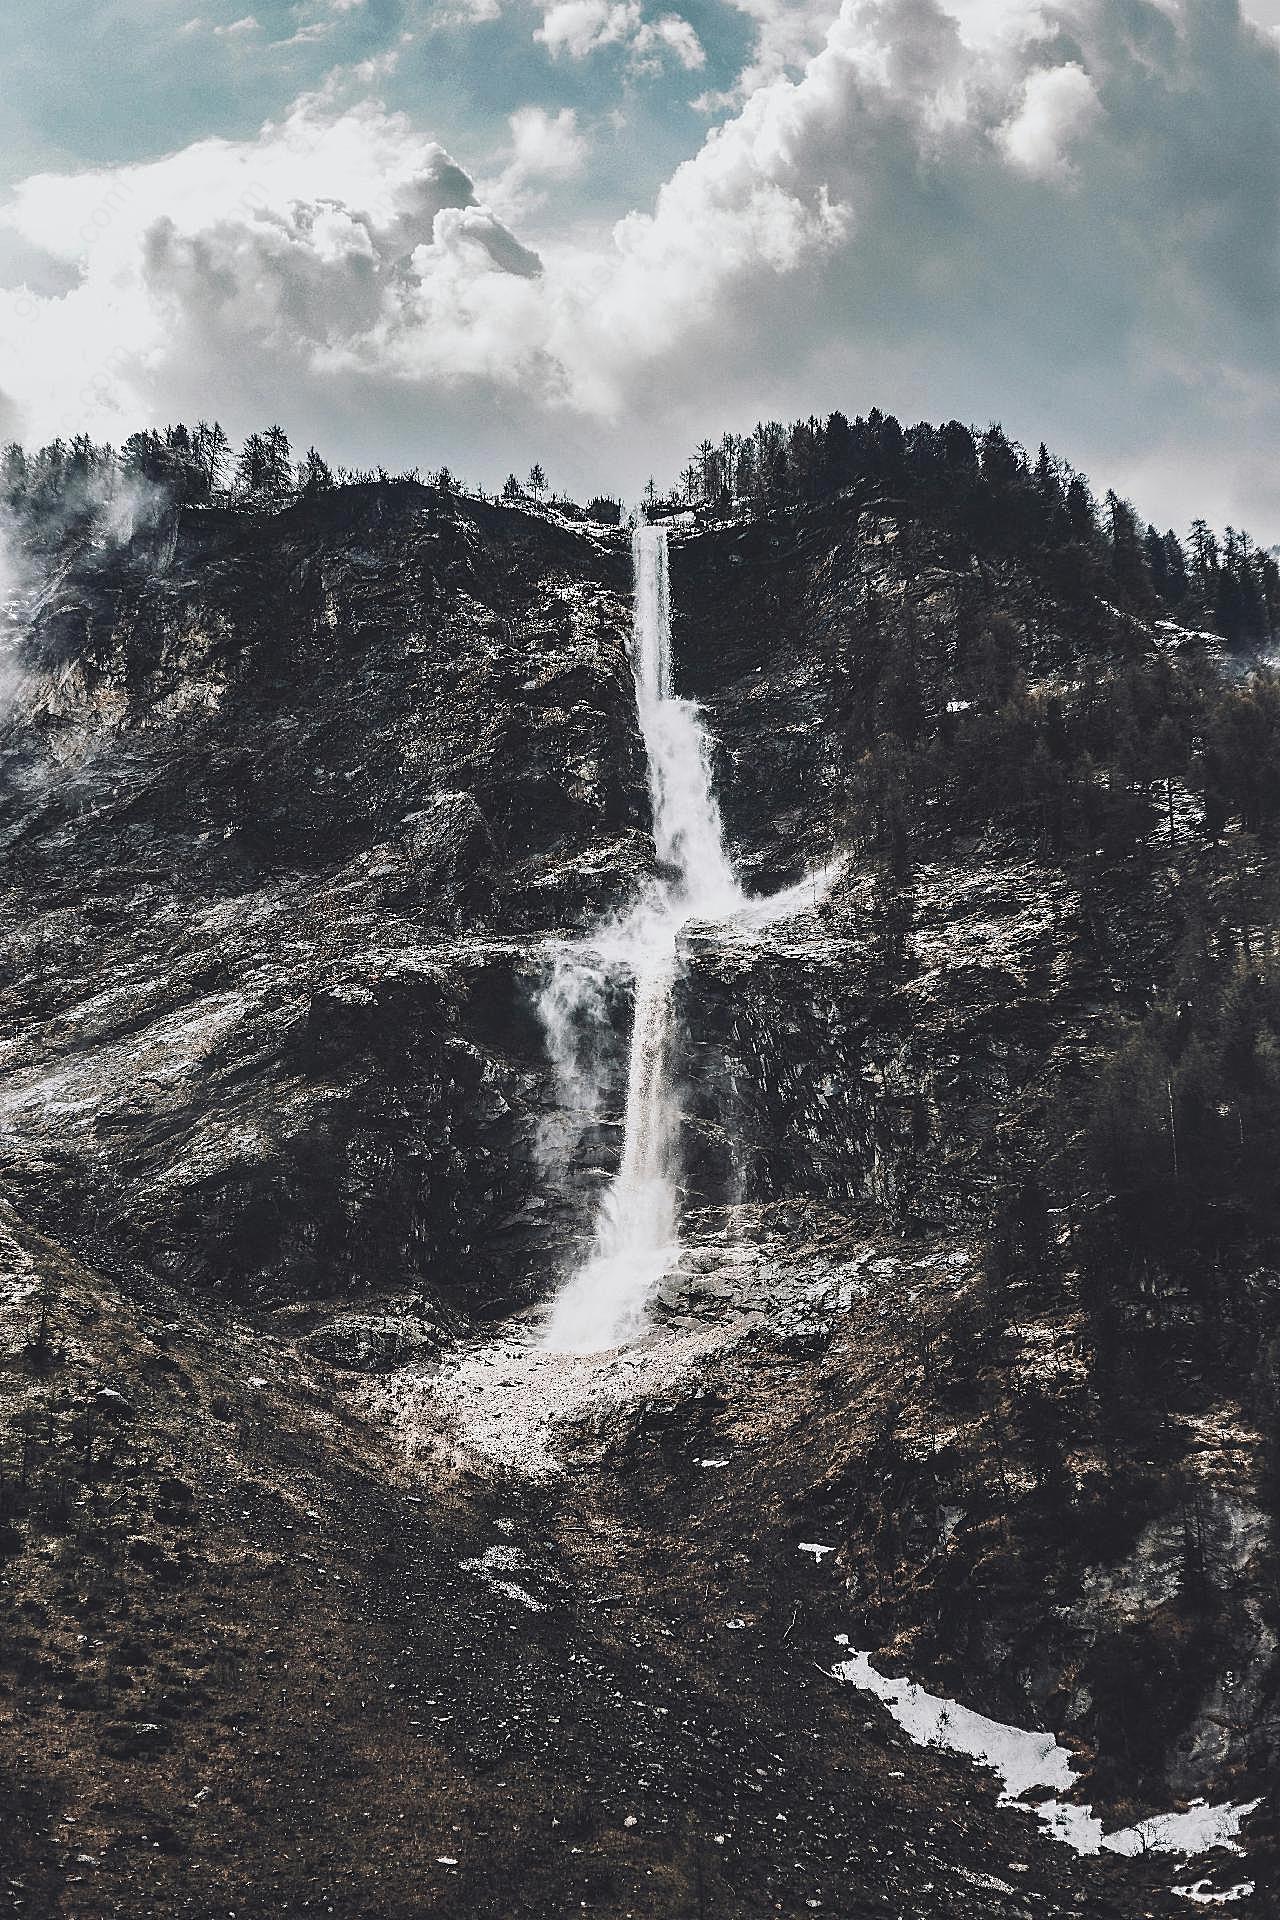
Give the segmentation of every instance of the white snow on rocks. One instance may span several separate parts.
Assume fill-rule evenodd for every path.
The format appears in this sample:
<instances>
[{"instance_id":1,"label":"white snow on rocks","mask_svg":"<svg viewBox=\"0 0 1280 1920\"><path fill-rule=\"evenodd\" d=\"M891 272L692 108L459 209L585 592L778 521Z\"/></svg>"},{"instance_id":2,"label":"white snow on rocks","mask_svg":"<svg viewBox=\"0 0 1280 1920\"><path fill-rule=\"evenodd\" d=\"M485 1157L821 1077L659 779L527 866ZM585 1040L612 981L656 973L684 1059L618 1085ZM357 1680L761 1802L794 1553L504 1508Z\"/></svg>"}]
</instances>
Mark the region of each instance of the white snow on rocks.
<instances>
[{"instance_id":1,"label":"white snow on rocks","mask_svg":"<svg viewBox=\"0 0 1280 1920\"><path fill-rule=\"evenodd\" d=\"M410 1456L424 1451L454 1458L464 1466L480 1459L538 1481L562 1471L561 1436L563 1427L606 1420L615 1412L673 1390L727 1341L723 1327L692 1328L681 1338L653 1337L607 1353L582 1355L549 1352L539 1345L540 1326L532 1318L527 1324L512 1323L495 1342L461 1348L433 1373L405 1371L387 1377L379 1391L402 1421Z\"/></svg>"},{"instance_id":2,"label":"white snow on rocks","mask_svg":"<svg viewBox=\"0 0 1280 1920\"><path fill-rule=\"evenodd\" d=\"M476 1575L495 1593L517 1602L533 1612L545 1612L545 1605L517 1582L505 1576L526 1570L524 1553L516 1546L499 1544L487 1548L482 1555L464 1559L459 1563L461 1570Z\"/></svg>"},{"instance_id":3,"label":"white snow on rocks","mask_svg":"<svg viewBox=\"0 0 1280 1920\"><path fill-rule=\"evenodd\" d=\"M1175 1884L1172 1891L1181 1897L1205 1906L1224 1906L1251 1897L1255 1890L1255 1883L1251 1881L1240 1882L1229 1888L1214 1890L1207 1880L1187 1884Z\"/></svg>"},{"instance_id":4,"label":"white snow on rocks","mask_svg":"<svg viewBox=\"0 0 1280 1920\"><path fill-rule=\"evenodd\" d=\"M371 1398L402 1427L409 1455L431 1454L470 1467L479 1460L539 1481L563 1471L566 1430L578 1451L618 1413L674 1394L703 1374L711 1356L740 1346L758 1328L785 1331L813 1317L809 1277L779 1269L767 1291L756 1278L762 1260L772 1263L783 1247L770 1239L759 1247L744 1245L727 1226L719 1236L685 1252L656 1305L662 1324L632 1343L599 1353L558 1353L544 1348L540 1312L507 1322L496 1339L461 1345L428 1368L415 1363L370 1383ZM698 1457L699 1466L722 1470L733 1463L727 1454Z\"/></svg>"},{"instance_id":5,"label":"white snow on rocks","mask_svg":"<svg viewBox=\"0 0 1280 1920\"><path fill-rule=\"evenodd\" d=\"M1185 1812L1158 1815L1105 1837L1103 1846L1117 1853L1136 1855L1149 1851L1167 1851L1193 1856L1221 1847L1238 1853L1238 1836L1242 1819L1261 1803L1256 1799L1247 1803L1213 1805L1200 1800L1193 1802Z\"/></svg>"},{"instance_id":6,"label":"white snow on rocks","mask_svg":"<svg viewBox=\"0 0 1280 1920\"><path fill-rule=\"evenodd\" d=\"M934 1745L989 1766L1002 1778L1001 1806L1026 1803L1052 1836L1082 1855L1096 1855L1101 1849L1126 1856L1161 1850L1191 1857L1218 1847L1237 1852L1240 1823L1260 1802L1212 1805L1197 1801L1185 1812L1160 1815L1108 1834L1092 1809L1053 1797L1076 1787L1074 1756L1049 1734L1007 1726L962 1705L932 1694L916 1683L879 1674L866 1652L854 1651L832 1669L835 1677L878 1697L916 1745ZM1209 1896L1179 1888L1174 1890L1205 1901ZM838 1636L839 1643L848 1646L848 1636Z\"/></svg>"}]
</instances>

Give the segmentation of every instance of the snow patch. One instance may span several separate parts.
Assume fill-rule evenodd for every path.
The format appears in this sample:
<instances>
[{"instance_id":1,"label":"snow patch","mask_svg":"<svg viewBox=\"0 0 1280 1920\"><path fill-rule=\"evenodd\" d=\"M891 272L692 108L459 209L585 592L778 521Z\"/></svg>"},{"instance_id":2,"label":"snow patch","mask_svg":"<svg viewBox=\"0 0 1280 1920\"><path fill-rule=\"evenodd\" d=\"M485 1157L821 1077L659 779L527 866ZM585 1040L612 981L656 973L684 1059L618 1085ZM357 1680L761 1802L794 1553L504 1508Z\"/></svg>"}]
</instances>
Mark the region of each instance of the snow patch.
<instances>
[{"instance_id":1,"label":"snow patch","mask_svg":"<svg viewBox=\"0 0 1280 1920\"><path fill-rule=\"evenodd\" d=\"M517 1582L503 1576L511 1572L523 1570L525 1565L524 1555L519 1548L508 1545L495 1545L486 1549L482 1555L462 1560L459 1564L461 1570L477 1575L495 1594L516 1601L531 1611L540 1613L546 1610L545 1604L536 1598Z\"/></svg>"},{"instance_id":2,"label":"snow patch","mask_svg":"<svg viewBox=\"0 0 1280 1920\"><path fill-rule=\"evenodd\" d=\"M1255 1882L1245 1881L1226 1889L1214 1890L1206 1879L1192 1884L1175 1884L1172 1889L1175 1895L1199 1904L1218 1906L1231 1904L1239 1900L1251 1898L1255 1890Z\"/></svg>"},{"instance_id":3,"label":"snow patch","mask_svg":"<svg viewBox=\"0 0 1280 1920\"><path fill-rule=\"evenodd\" d=\"M1001 1724L963 1705L932 1694L913 1681L882 1676L872 1665L868 1653L856 1650L833 1668L833 1676L878 1697L914 1743L965 1755L997 1772L1003 1782L999 1805L1016 1805L1037 1791L1043 1795L1029 1806L1052 1836L1082 1855L1096 1855L1101 1850L1127 1855L1160 1850L1190 1856L1220 1847L1237 1852L1240 1823L1260 1802L1212 1805L1197 1801L1185 1812L1158 1816L1106 1835L1101 1821L1092 1809L1052 1797L1057 1792L1070 1793L1077 1783L1074 1756L1049 1734ZM841 1635L837 1643L848 1647L848 1637Z\"/></svg>"},{"instance_id":4,"label":"snow patch","mask_svg":"<svg viewBox=\"0 0 1280 1920\"><path fill-rule=\"evenodd\" d=\"M1102 1843L1111 1851L1128 1855L1137 1855L1147 1851L1165 1851L1194 1855L1219 1847L1239 1852L1238 1838L1241 1821L1261 1803L1256 1799L1248 1803L1212 1805L1198 1799L1184 1812L1158 1815L1107 1837Z\"/></svg>"}]
</instances>

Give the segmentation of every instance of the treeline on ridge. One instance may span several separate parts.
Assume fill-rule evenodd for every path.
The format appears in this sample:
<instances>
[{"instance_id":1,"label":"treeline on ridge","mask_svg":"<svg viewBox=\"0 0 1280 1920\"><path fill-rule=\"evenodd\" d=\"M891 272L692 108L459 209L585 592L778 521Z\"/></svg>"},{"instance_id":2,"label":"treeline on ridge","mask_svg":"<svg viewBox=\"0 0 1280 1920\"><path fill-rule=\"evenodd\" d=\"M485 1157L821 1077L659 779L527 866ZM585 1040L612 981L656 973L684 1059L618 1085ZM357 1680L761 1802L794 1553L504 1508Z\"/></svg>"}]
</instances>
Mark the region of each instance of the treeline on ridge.
<instances>
[{"instance_id":1,"label":"treeline on ridge","mask_svg":"<svg viewBox=\"0 0 1280 1920\"><path fill-rule=\"evenodd\" d=\"M102 517L115 507L218 507L251 514L269 514L342 486L402 482L426 485L442 496L466 491L446 465L426 473L417 468L393 475L386 468L356 469L330 465L313 445L296 461L288 434L277 424L249 435L237 454L220 423L201 421L194 427L181 424L133 433L118 449L84 435L55 440L31 453L15 441L0 450L0 508L16 518L23 532L38 543L44 535L56 537ZM542 506L615 525L622 519L621 503L611 496L597 495L582 509L564 495L552 492L542 466L535 462L524 483L509 474L501 493L507 503Z\"/></svg>"},{"instance_id":2,"label":"treeline on ridge","mask_svg":"<svg viewBox=\"0 0 1280 1920\"><path fill-rule=\"evenodd\" d=\"M1060 590L1104 593L1128 609L1210 626L1233 644L1264 644L1280 633L1280 567L1275 554L1262 549L1246 532L1228 526L1221 538L1201 519L1194 520L1185 545L1176 532L1143 523L1132 506L1110 490L1100 506L1086 477L1040 445L1034 460L995 423L979 433L955 419L937 427L923 421L904 430L896 419L873 408L867 416L759 423L751 434L703 441L683 470L678 488L664 500L651 492L653 510L729 513L742 501L769 512L817 501L857 488L892 509L927 517L977 546L1041 557Z\"/></svg>"},{"instance_id":3,"label":"treeline on ridge","mask_svg":"<svg viewBox=\"0 0 1280 1920\"><path fill-rule=\"evenodd\" d=\"M654 516L685 510L719 515L787 510L854 491L903 514L925 516L979 547L1005 550L1039 562L1055 591L1105 595L1127 609L1210 627L1234 645L1265 645L1280 634L1280 562L1243 531L1228 526L1221 536L1197 518L1185 541L1172 529L1160 531L1111 490L1099 505L1086 477L1040 445L1034 460L995 423L979 433L959 421L903 427L874 408L866 416L760 423L751 434L702 441L673 492L663 497L650 481L645 507ZM135 432L117 449L80 434L30 452L13 442L0 451L0 504L34 541L100 515L114 503L147 498L158 503L269 513L342 485L407 480L426 483L443 495L466 491L446 466L425 474L331 467L314 446L296 461L285 429L275 425L249 435L237 454L219 422ZM544 468L535 461L525 482L509 474L500 492L503 501L618 525L623 513L617 497L599 493L582 506L550 488Z\"/></svg>"}]
</instances>

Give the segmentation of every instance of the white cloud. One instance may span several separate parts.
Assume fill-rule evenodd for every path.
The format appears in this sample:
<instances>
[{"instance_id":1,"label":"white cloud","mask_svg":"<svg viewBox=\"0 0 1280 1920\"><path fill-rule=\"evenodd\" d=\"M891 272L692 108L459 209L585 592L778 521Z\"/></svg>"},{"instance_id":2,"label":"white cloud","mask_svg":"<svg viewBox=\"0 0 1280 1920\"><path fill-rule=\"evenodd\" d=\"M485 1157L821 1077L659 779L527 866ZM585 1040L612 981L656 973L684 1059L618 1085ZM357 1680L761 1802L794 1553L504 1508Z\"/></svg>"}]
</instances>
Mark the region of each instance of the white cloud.
<instances>
[{"instance_id":1,"label":"white cloud","mask_svg":"<svg viewBox=\"0 0 1280 1920\"><path fill-rule=\"evenodd\" d=\"M538 258L516 232L548 183L579 178L591 158L572 110L521 109L484 190L407 118L350 98L351 73L248 142L204 141L151 166L28 180L0 216L14 260L41 255L44 291L0 290L0 332L21 367L27 432L119 432L144 420L221 412L239 429L278 412L349 460L407 457L419 408L434 458L481 473L559 450L564 477L629 483L673 464L700 432L768 413L878 404L903 414L992 418L1101 466L1103 481L1133 479L1163 518L1202 505L1274 539L1280 500L1266 457L1280 430L1280 270L1273 242L1280 197L1280 51L1212 0L1189 0L1177 16L1146 0L1082 0L1055 17L1025 0L849 0L797 78L772 77L668 179L650 210L631 212L603 239L593 228L540 234ZM642 16L620 0L563 0L564 51L616 43L634 57Z\"/></svg>"},{"instance_id":2,"label":"white cloud","mask_svg":"<svg viewBox=\"0 0 1280 1920\"><path fill-rule=\"evenodd\" d=\"M1010 159L1028 174L1045 179L1072 174L1071 149L1085 134L1101 110L1092 80L1077 62L1039 70L1027 78L1021 103L1016 114L1000 130L999 137Z\"/></svg>"},{"instance_id":3,"label":"white cloud","mask_svg":"<svg viewBox=\"0 0 1280 1920\"><path fill-rule=\"evenodd\" d=\"M499 18L502 12L502 0L454 0L454 4L445 4L443 2L432 7L428 24L433 29L437 30L491 22Z\"/></svg>"},{"instance_id":4,"label":"white cloud","mask_svg":"<svg viewBox=\"0 0 1280 1920\"><path fill-rule=\"evenodd\" d=\"M554 56L564 55L580 61L605 47L624 47L634 59L645 65L657 65L665 54L671 54L685 70L695 70L705 63L705 52L692 25L680 15L667 14L652 22L644 20L640 0L558 0L547 11L534 36Z\"/></svg>"},{"instance_id":5,"label":"white cloud","mask_svg":"<svg viewBox=\"0 0 1280 1920\"><path fill-rule=\"evenodd\" d=\"M705 64L705 52L693 27L682 16L664 15L655 22L642 27L633 41L634 48L639 54L656 53L662 50L671 52L685 70L697 70Z\"/></svg>"},{"instance_id":6,"label":"white cloud","mask_svg":"<svg viewBox=\"0 0 1280 1920\"><path fill-rule=\"evenodd\" d=\"M584 166L588 149L587 142L579 130L575 111L568 107L553 115L536 105L517 110L510 117L513 150L510 167L521 178L568 178L580 172Z\"/></svg>"},{"instance_id":7,"label":"white cloud","mask_svg":"<svg viewBox=\"0 0 1280 1920\"><path fill-rule=\"evenodd\" d=\"M785 74L801 69L821 48L839 11L839 0L730 0L730 4L755 23L756 35L751 61L731 89L706 95L696 104L708 111L739 103L761 86Z\"/></svg>"},{"instance_id":8,"label":"white cloud","mask_svg":"<svg viewBox=\"0 0 1280 1920\"><path fill-rule=\"evenodd\" d=\"M475 317L478 343L494 334L479 308L505 313L511 303L485 291L488 276L522 287L538 274L538 262L492 214L475 205L471 181L437 144L420 136L404 119L373 105L343 110L312 96L254 142L203 141L161 162L107 173L36 177L25 183L6 210L13 228L81 269L77 285L61 299L41 299L20 288L0 293L0 329L20 344L26 371L23 400L30 430L44 435L64 412L98 433L114 431L154 410L208 410L194 399L201 384L213 399L240 386L309 380L339 364L400 366L405 328L421 327L420 378L456 379L485 356L458 336Z\"/></svg>"},{"instance_id":9,"label":"white cloud","mask_svg":"<svg viewBox=\"0 0 1280 1920\"><path fill-rule=\"evenodd\" d=\"M544 44L553 55L566 54L573 59L583 59L604 46L622 43L634 34L640 24L641 10L637 0L558 0L545 14L542 25L535 31L534 38Z\"/></svg>"},{"instance_id":10,"label":"white cloud","mask_svg":"<svg viewBox=\"0 0 1280 1920\"><path fill-rule=\"evenodd\" d=\"M478 193L508 220L521 218L544 203L546 182L564 182L580 175L586 166L590 144L579 128L575 109L566 108L553 115L539 106L525 106L509 116L510 144L502 157L505 163L495 178L479 185Z\"/></svg>"},{"instance_id":11,"label":"white cloud","mask_svg":"<svg viewBox=\"0 0 1280 1920\"><path fill-rule=\"evenodd\" d=\"M227 22L212 22L201 16L194 16L184 21L177 31L183 36L206 35L234 43L243 42L262 33L261 23L254 15L246 15Z\"/></svg>"},{"instance_id":12,"label":"white cloud","mask_svg":"<svg viewBox=\"0 0 1280 1920\"><path fill-rule=\"evenodd\" d=\"M272 46L277 49L303 46L330 38L340 27L344 17L365 6L367 0L296 0L291 10L300 23L291 35L273 41ZM325 16L320 18L307 18L317 13Z\"/></svg>"}]
</instances>

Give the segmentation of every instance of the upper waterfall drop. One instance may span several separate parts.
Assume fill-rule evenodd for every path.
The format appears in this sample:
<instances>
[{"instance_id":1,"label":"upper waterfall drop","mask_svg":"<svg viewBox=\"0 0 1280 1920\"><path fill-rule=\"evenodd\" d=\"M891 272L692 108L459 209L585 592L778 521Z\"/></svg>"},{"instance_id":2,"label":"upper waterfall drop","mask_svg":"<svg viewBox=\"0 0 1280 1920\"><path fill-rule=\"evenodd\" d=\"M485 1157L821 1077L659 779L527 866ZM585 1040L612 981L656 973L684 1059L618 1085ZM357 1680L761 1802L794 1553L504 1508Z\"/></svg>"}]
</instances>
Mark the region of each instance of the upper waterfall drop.
<instances>
[{"instance_id":1,"label":"upper waterfall drop","mask_svg":"<svg viewBox=\"0 0 1280 1920\"><path fill-rule=\"evenodd\" d=\"M598 1008L601 967L619 966L634 979L634 1008L621 1167L601 1202L590 1253L554 1302L543 1343L555 1350L593 1351L619 1344L639 1331L647 1302L679 1253L677 1154L681 1116L678 1090L671 1071L672 990L677 972L677 935L691 918L729 918L746 904L727 852L712 780L709 745L694 704L672 694L668 542L665 528L641 523L633 530L633 665L640 727L646 754L659 875L621 922L602 928L588 947L562 955L540 1007L563 1084L580 1091L572 1022Z\"/></svg>"},{"instance_id":2,"label":"upper waterfall drop","mask_svg":"<svg viewBox=\"0 0 1280 1920\"><path fill-rule=\"evenodd\" d=\"M633 564L635 584L634 662L639 720L646 751L657 857L667 877L662 909L677 924L690 917L725 917L738 910L744 900L725 847L720 812L714 795L708 742L694 703L674 696L671 687L671 634L668 542L666 528L641 523L633 533Z\"/></svg>"}]
</instances>

